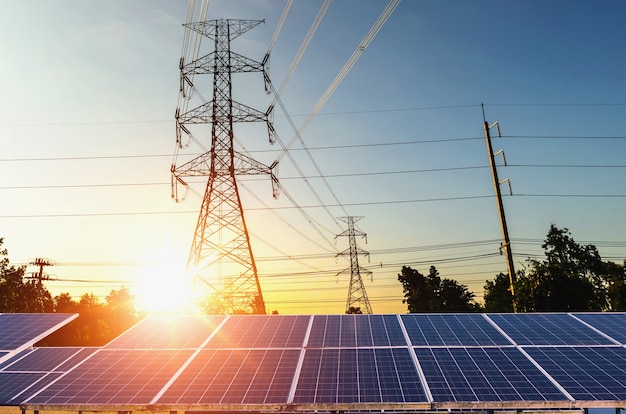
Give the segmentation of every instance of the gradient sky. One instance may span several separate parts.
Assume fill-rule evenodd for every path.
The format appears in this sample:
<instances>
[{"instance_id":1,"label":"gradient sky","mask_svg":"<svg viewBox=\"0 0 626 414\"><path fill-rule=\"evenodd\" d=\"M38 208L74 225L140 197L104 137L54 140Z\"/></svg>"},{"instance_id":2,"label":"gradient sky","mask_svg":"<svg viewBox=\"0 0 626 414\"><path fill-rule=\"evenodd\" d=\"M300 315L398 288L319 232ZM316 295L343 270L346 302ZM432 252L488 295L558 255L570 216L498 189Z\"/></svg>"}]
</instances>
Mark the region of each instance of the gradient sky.
<instances>
[{"instance_id":1,"label":"gradient sky","mask_svg":"<svg viewBox=\"0 0 626 414\"><path fill-rule=\"evenodd\" d=\"M282 313L343 313L349 277L334 277L350 263L335 254L348 248L347 238L334 239L346 226L334 216L363 216L357 227L369 236L358 244L370 253L371 262L362 256L359 263L373 271L373 281L365 280L374 313L406 312L397 275L404 264L425 272L435 264L442 275L465 283L481 299L484 281L507 269L504 256L498 255L501 233L483 130L482 102L488 122L499 121L503 137L493 139L494 150L504 149L509 166L499 158L499 178L510 178L513 195L503 186L504 202L516 265L520 269L529 256L542 255L541 243L552 223L570 229L576 241L596 244L603 258L621 263L626 256L626 56L624 52L626 3L620 1L501 1L403 0L302 136L313 160L297 143L290 153L318 195L312 194L287 156L280 161L279 178L287 194L309 215L304 217L285 194L273 201L269 179L241 177L241 194L267 308ZM198 179L184 204L175 204L170 197L170 166L175 145L174 114L178 99L179 69L188 2L163 0L124 1L4 0L0 4L0 176L0 233L12 264L24 264L34 257L51 258L57 265L46 270L60 280L45 283L54 295L67 290L76 297L90 291L103 298L111 290L127 285L142 304L161 287L169 295L182 277L205 184ZM300 126L387 5L387 1L334 0L281 98L294 124ZM266 52L286 1L212 0L206 18L266 19L264 23L233 42L233 50L260 62ZM296 0L272 51L270 77L278 89L323 2ZM280 153L280 146L269 146L263 125L236 127L237 139L257 160L270 165ZM259 73L236 75L232 89L237 100L264 111L272 98L264 95ZM277 109L275 123L280 139L286 144L294 134L287 116ZM180 153L179 163L203 151L210 143L208 135ZM196 83L205 97L211 97L211 78Z\"/></svg>"}]
</instances>

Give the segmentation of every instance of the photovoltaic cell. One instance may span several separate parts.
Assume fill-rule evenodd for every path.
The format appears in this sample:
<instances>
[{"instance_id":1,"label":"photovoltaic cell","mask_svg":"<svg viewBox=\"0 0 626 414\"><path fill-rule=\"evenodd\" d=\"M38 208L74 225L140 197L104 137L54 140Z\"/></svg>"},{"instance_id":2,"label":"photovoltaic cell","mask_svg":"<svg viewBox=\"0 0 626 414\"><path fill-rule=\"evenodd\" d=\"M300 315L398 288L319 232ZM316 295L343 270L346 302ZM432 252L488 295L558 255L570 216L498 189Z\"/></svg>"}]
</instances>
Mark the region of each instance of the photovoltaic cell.
<instances>
[{"instance_id":1,"label":"photovoltaic cell","mask_svg":"<svg viewBox=\"0 0 626 414\"><path fill-rule=\"evenodd\" d=\"M148 404L191 355L192 350L113 350L101 349L89 358L28 401L34 404L65 404L69 405L92 404L108 405L119 404Z\"/></svg>"},{"instance_id":2,"label":"photovoltaic cell","mask_svg":"<svg viewBox=\"0 0 626 414\"><path fill-rule=\"evenodd\" d=\"M283 315L252 315L244 317L230 317L205 347L210 348L280 348L301 347L303 343L310 318L309 316Z\"/></svg>"},{"instance_id":3,"label":"photovoltaic cell","mask_svg":"<svg viewBox=\"0 0 626 414\"><path fill-rule=\"evenodd\" d=\"M492 320L518 345L613 345L611 341L567 314L541 314L537 313L529 314L489 314L488 317Z\"/></svg>"},{"instance_id":4,"label":"photovoltaic cell","mask_svg":"<svg viewBox=\"0 0 626 414\"><path fill-rule=\"evenodd\" d=\"M626 344L626 313L583 313L579 314L575 314L575 316L607 335L614 339L622 344Z\"/></svg>"},{"instance_id":5,"label":"photovoltaic cell","mask_svg":"<svg viewBox=\"0 0 626 414\"><path fill-rule=\"evenodd\" d=\"M478 346L501 345L512 345L509 341L502 335L480 314L403 314L401 318L413 346Z\"/></svg>"},{"instance_id":6,"label":"photovoltaic cell","mask_svg":"<svg viewBox=\"0 0 626 414\"><path fill-rule=\"evenodd\" d=\"M524 348L529 355L536 361L573 397L578 400L626 400L626 348L617 346L615 347L534 347Z\"/></svg>"},{"instance_id":7,"label":"photovoltaic cell","mask_svg":"<svg viewBox=\"0 0 626 414\"><path fill-rule=\"evenodd\" d=\"M198 348L212 334L215 329L223 320L226 316L182 316L160 315L149 315L123 334L106 345L106 349L187 349Z\"/></svg>"},{"instance_id":8,"label":"photovoltaic cell","mask_svg":"<svg viewBox=\"0 0 626 414\"><path fill-rule=\"evenodd\" d=\"M434 401L439 402L488 401L537 401L566 400L566 396L517 349L512 348L414 348Z\"/></svg>"},{"instance_id":9,"label":"photovoltaic cell","mask_svg":"<svg viewBox=\"0 0 626 414\"><path fill-rule=\"evenodd\" d=\"M161 404L286 404L297 365L300 351L292 349L278 350L262 350L258 349L240 350L213 350L207 349L199 352L198 354L157 402Z\"/></svg>"},{"instance_id":10,"label":"photovoltaic cell","mask_svg":"<svg viewBox=\"0 0 626 414\"><path fill-rule=\"evenodd\" d=\"M315 315L308 342L306 347L360 347L383 346L407 346L406 342L396 315Z\"/></svg>"},{"instance_id":11,"label":"photovoltaic cell","mask_svg":"<svg viewBox=\"0 0 626 414\"><path fill-rule=\"evenodd\" d=\"M68 361L81 352L84 348L70 347L51 347L49 348L34 348L23 355L21 354L11 359L9 363L2 368L2 371L25 372L33 372L64 371Z\"/></svg>"},{"instance_id":12,"label":"photovoltaic cell","mask_svg":"<svg viewBox=\"0 0 626 414\"><path fill-rule=\"evenodd\" d=\"M68 314L10 314L6 313L0 315L0 350L8 351L31 345L52 331L54 327L59 327L67 323L76 317L76 315Z\"/></svg>"},{"instance_id":13,"label":"photovoltaic cell","mask_svg":"<svg viewBox=\"0 0 626 414\"><path fill-rule=\"evenodd\" d=\"M43 387L62 374L34 373L27 373L23 372L19 373L4 372L0 372L0 405L18 405L21 401L21 397L28 392L33 392Z\"/></svg>"},{"instance_id":14,"label":"photovoltaic cell","mask_svg":"<svg viewBox=\"0 0 626 414\"><path fill-rule=\"evenodd\" d=\"M335 349L325 349L313 348L306 351L293 402L298 404L361 403L390 402L426 402L427 398L416 369L406 348Z\"/></svg>"}]
</instances>

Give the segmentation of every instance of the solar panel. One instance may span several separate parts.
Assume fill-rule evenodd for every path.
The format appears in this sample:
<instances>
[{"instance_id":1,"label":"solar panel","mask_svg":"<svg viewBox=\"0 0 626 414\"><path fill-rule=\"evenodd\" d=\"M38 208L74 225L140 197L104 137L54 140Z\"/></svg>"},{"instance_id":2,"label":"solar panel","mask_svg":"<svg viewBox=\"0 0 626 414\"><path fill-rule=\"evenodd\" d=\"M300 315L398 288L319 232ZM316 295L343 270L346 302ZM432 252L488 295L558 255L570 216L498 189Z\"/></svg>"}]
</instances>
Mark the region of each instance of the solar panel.
<instances>
[{"instance_id":1,"label":"solar panel","mask_svg":"<svg viewBox=\"0 0 626 414\"><path fill-rule=\"evenodd\" d=\"M467 346L510 345L511 343L502 335L480 314L406 314L401 316L402 320L412 344L416 346L456 346L460 345Z\"/></svg>"},{"instance_id":2,"label":"solar panel","mask_svg":"<svg viewBox=\"0 0 626 414\"><path fill-rule=\"evenodd\" d=\"M123 334L106 345L106 349L194 349L199 347L213 332L218 325L224 320L225 316L200 316L149 315Z\"/></svg>"},{"instance_id":3,"label":"solar panel","mask_svg":"<svg viewBox=\"0 0 626 414\"><path fill-rule=\"evenodd\" d=\"M229 318L214 337L207 344L207 348L280 348L301 347L309 324L310 316L280 315L253 315L243 318Z\"/></svg>"},{"instance_id":4,"label":"solar panel","mask_svg":"<svg viewBox=\"0 0 626 414\"><path fill-rule=\"evenodd\" d=\"M72 367L74 361L79 361L83 359L87 356L84 351L89 349L74 347L52 347L50 348L35 348L19 354L12 358L0 368L0 372L6 371L19 372L46 372L50 371L63 372Z\"/></svg>"},{"instance_id":5,"label":"solar panel","mask_svg":"<svg viewBox=\"0 0 626 414\"><path fill-rule=\"evenodd\" d=\"M581 313L573 315L582 320L622 344L626 344L626 313Z\"/></svg>"},{"instance_id":6,"label":"solar panel","mask_svg":"<svg viewBox=\"0 0 626 414\"><path fill-rule=\"evenodd\" d=\"M300 374L293 402L299 404L363 403L383 402L428 402L417 371L406 348L341 349L326 349L307 349Z\"/></svg>"},{"instance_id":7,"label":"solar panel","mask_svg":"<svg viewBox=\"0 0 626 414\"><path fill-rule=\"evenodd\" d=\"M344 347L395 346L406 346L406 342L396 315L315 315L307 345L309 347L331 347L335 346Z\"/></svg>"},{"instance_id":8,"label":"solar panel","mask_svg":"<svg viewBox=\"0 0 626 414\"><path fill-rule=\"evenodd\" d=\"M534 401L567 400L566 396L536 367L516 348L414 348L434 401L438 402L463 401Z\"/></svg>"},{"instance_id":9,"label":"solar panel","mask_svg":"<svg viewBox=\"0 0 626 414\"><path fill-rule=\"evenodd\" d=\"M619 338L621 316L603 320L600 314L409 314L405 315L295 315L163 316L149 317L103 348L13 350L11 358L0 365L0 403L20 404L27 409L75 409L99 411L118 410L122 407L140 410L273 411L286 408L296 411L359 411L495 409L509 410L586 408L591 406L622 407L626 401L626 347L617 345L610 338Z\"/></svg>"},{"instance_id":10,"label":"solar panel","mask_svg":"<svg viewBox=\"0 0 626 414\"><path fill-rule=\"evenodd\" d=\"M626 348L617 346L615 347L541 347L525 348L526 352L536 361L569 393L577 400L626 400Z\"/></svg>"},{"instance_id":11,"label":"solar panel","mask_svg":"<svg viewBox=\"0 0 626 414\"><path fill-rule=\"evenodd\" d=\"M161 404L286 404L299 358L300 351L292 349L276 350L251 349L247 350L207 350L201 350L156 403Z\"/></svg>"},{"instance_id":12,"label":"solar panel","mask_svg":"<svg viewBox=\"0 0 626 414\"><path fill-rule=\"evenodd\" d=\"M73 405L88 404L105 405L128 404L149 404L152 399L192 354L192 350L114 350L100 349L89 358L59 379L27 401L33 404L64 404Z\"/></svg>"},{"instance_id":13,"label":"solar panel","mask_svg":"<svg viewBox=\"0 0 626 414\"><path fill-rule=\"evenodd\" d=\"M72 320L79 315L73 314L13 314L5 313L0 315L0 351L8 351L21 349L30 346Z\"/></svg>"},{"instance_id":14,"label":"solar panel","mask_svg":"<svg viewBox=\"0 0 626 414\"><path fill-rule=\"evenodd\" d=\"M535 313L531 314L489 314L488 317L493 321L518 345L612 345L613 342L571 316L567 314L544 314Z\"/></svg>"},{"instance_id":15,"label":"solar panel","mask_svg":"<svg viewBox=\"0 0 626 414\"><path fill-rule=\"evenodd\" d=\"M42 373L24 372L18 373L0 372L0 405L17 405L22 401L21 397L29 392L43 387L61 375L60 373Z\"/></svg>"}]
</instances>

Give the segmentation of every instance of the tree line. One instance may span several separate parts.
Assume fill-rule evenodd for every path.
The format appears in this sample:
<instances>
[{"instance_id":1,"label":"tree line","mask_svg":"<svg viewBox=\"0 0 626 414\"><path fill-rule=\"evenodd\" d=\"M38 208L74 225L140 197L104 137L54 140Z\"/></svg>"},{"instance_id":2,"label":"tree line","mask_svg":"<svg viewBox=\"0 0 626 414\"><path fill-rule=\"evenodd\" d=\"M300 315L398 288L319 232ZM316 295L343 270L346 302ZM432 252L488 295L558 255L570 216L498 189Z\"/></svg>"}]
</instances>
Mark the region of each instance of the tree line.
<instances>
[{"instance_id":1,"label":"tree line","mask_svg":"<svg viewBox=\"0 0 626 414\"><path fill-rule=\"evenodd\" d=\"M7 249L0 249L0 312L17 313L78 313L79 317L44 339L39 345L44 346L101 346L113 339L133 325L143 316L135 311L134 297L127 288L122 287L118 290L111 290L104 302L92 293L84 293L78 301L73 300L69 293L62 293L54 298L39 280L25 280L25 267L10 266ZM4 240L0 237L0 248Z\"/></svg>"},{"instance_id":2,"label":"tree line","mask_svg":"<svg viewBox=\"0 0 626 414\"><path fill-rule=\"evenodd\" d=\"M516 273L512 287L508 275L501 273L491 280L486 280L484 287L484 303L478 303L475 299L475 295L465 286L452 279L441 278L436 268L432 265L427 276L409 267L403 267L397 279L402 284L404 296L403 303L407 304L408 312L559 312L582 311L626 311L626 274L623 266L609 261L603 261L596 247L591 244L583 245L576 242L567 228L559 228L552 224L542 245L545 257L541 260L529 258Z\"/></svg>"},{"instance_id":3,"label":"tree line","mask_svg":"<svg viewBox=\"0 0 626 414\"><path fill-rule=\"evenodd\" d=\"M542 246L545 257L541 260L529 258L516 273L512 287L508 275L501 273L484 283L484 302L479 302L467 286L449 278L442 278L435 266L431 266L427 275L404 265L397 277L403 288L403 303L407 305L407 312L559 312L582 311L626 311L626 276L624 266L608 261L603 261L596 247L592 244L584 245L577 243L572 237L568 229L551 226ZM2 249L4 239L0 238L0 312L27 313L39 312L79 313L79 317L44 340L40 345L53 346L101 346L113 339L144 317L135 310L135 299L128 289L111 290L103 302L92 293L85 293L76 302L68 292L53 297L40 280L25 280L25 267L10 266L6 248ZM361 313L361 308L351 308L348 313Z\"/></svg>"}]
</instances>

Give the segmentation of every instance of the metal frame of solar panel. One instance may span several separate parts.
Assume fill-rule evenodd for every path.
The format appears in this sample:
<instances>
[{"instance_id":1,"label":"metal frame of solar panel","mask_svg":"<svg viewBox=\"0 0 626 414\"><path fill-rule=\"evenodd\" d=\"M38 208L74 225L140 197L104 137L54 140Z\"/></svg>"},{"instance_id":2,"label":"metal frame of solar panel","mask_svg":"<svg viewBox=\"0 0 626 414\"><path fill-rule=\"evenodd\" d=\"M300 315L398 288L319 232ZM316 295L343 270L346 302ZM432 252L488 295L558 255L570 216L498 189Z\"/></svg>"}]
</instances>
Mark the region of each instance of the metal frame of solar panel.
<instances>
[{"instance_id":1,"label":"metal frame of solar panel","mask_svg":"<svg viewBox=\"0 0 626 414\"><path fill-rule=\"evenodd\" d=\"M394 315L258 315L163 317L150 317L90 356L41 390L23 399L22 409L42 409L108 411L152 410L233 411L351 411L528 410L549 412L626 406L626 345L618 327L626 314L612 314L610 322L597 315L556 313L552 314L416 314Z\"/></svg>"}]
</instances>

